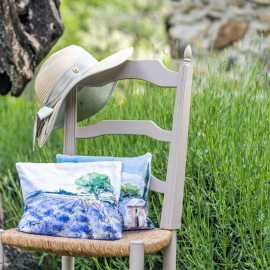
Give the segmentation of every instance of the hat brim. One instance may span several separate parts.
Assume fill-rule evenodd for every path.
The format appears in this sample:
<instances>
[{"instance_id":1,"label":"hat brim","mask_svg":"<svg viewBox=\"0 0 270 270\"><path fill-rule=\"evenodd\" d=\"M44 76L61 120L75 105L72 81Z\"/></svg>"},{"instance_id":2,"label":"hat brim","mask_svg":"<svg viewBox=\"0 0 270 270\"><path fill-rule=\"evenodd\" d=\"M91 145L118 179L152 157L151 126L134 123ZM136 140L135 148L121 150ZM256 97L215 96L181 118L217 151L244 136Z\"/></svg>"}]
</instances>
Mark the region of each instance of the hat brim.
<instances>
[{"instance_id":1,"label":"hat brim","mask_svg":"<svg viewBox=\"0 0 270 270\"><path fill-rule=\"evenodd\" d=\"M60 127L63 127L64 122L65 106L65 101L67 96L71 90L79 86L80 82L86 79L89 83L91 81L91 77L99 74L106 76L106 73L110 73L116 68L123 64L133 53L133 48L129 48L120 51L98 62L95 66L90 68L82 74L68 84L69 85L64 86L60 100L53 106L53 111L51 115L46 119L42 128L37 137L37 142L40 147L44 145L47 141L53 129ZM84 86L78 90L78 97L77 101L78 107L78 112L77 117L78 121L83 120L93 115L102 109L110 98L114 88L115 83L111 83L100 87L90 87Z\"/></svg>"}]
</instances>

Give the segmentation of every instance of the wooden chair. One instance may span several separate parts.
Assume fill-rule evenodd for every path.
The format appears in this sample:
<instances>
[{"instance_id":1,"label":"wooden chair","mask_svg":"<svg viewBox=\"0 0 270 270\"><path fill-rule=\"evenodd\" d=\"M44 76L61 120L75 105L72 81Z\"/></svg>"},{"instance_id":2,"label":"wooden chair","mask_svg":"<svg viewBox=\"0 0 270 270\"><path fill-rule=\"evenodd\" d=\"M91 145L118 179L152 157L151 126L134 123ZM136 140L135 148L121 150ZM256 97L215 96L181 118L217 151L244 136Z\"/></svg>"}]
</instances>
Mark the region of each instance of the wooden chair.
<instances>
[{"instance_id":1,"label":"wooden chair","mask_svg":"<svg viewBox=\"0 0 270 270\"><path fill-rule=\"evenodd\" d=\"M129 61L125 63L107 77L95 77L90 81L84 80L77 88L86 85L96 86L124 79L139 79L151 82L162 87L176 87L176 96L172 130L163 130L152 121L138 120L110 120L102 121L96 124L81 128L76 127L76 90L72 90L67 99L67 107L65 118L64 154L75 155L76 139L94 137L109 134L131 134L146 135L158 140L169 142L170 146L166 181L162 181L153 176L150 181L150 189L164 194L164 198L160 224L160 228L152 230L133 232L125 232L121 240L112 241L87 240L42 236L22 233L12 229L6 230L1 233L1 240L2 244L19 247L25 249L42 251L62 256L62 270L74 270L74 256L129 256L130 270L144 270L144 254L149 254L164 250L164 257L163 270L176 270L177 231L180 227L185 176L185 170L191 90L192 76L191 49L188 45L184 53L184 60L178 72L167 70L160 62L149 60Z\"/></svg>"}]
</instances>

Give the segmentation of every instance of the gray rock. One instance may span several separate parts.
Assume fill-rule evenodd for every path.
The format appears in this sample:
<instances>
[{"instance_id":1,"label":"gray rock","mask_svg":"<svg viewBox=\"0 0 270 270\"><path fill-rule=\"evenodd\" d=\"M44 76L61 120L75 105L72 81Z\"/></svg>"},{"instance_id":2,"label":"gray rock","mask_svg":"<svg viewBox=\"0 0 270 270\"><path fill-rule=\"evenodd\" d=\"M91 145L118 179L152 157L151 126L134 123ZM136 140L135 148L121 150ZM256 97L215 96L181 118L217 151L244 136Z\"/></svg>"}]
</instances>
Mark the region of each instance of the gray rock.
<instances>
[{"instance_id":1,"label":"gray rock","mask_svg":"<svg viewBox=\"0 0 270 270\"><path fill-rule=\"evenodd\" d=\"M270 0L252 0L253 3L260 5L266 5L266 6L270 5Z\"/></svg>"},{"instance_id":2,"label":"gray rock","mask_svg":"<svg viewBox=\"0 0 270 270\"><path fill-rule=\"evenodd\" d=\"M192 1L182 0L178 4L174 3L173 11L166 20L166 27L172 55L177 58L180 57L186 44L192 44L194 50L201 49L209 50L214 49L221 50L228 47L232 47L240 52L249 52L261 55L263 50L258 49L258 41L260 45L260 48L264 49L270 46L270 0L226 0Z\"/></svg>"},{"instance_id":3,"label":"gray rock","mask_svg":"<svg viewBox=\"0 0 270 270\"><path fill-rule=\"evenodd\" d=\"M190 24L194 24L198 22L198 23L205 18L207 13L208 13L208 9L205 9L201 10L194 10L192 11L188 14L181 14L183 13L175 14L171 19L171 24L175 25Z\"/></svg>"},{"instance_id":4,"label":"gray rock","mask_svg":"<svg viewBox=\"0 0 270 270\"><path fill-rule=\"evenodd\" d=\"M231 19L221 24L221 25L219 29L213 45L214 50L215 49L223 49L229 46L242 39L245 35L247 31L249 26L249 22L242 20L235 19Z\"/></svg>"},{"instance_id":5,"label":"gray rock","mask_svg":"<svg viewBox=\"0 0 270 270\"><path fill-rule=\"evenodd\" d=\"M173 27L169 30L170 42L171 48L173 48L172 52L176 58L184 53L183 52L183 51L186 46L190 43L196 43L200 48L200 42L204 39L200 37L206 34L207 34L208 28L210 24L210 22L206 20L202 20L199 24L183 24L177 25ZM202 45L201 43L201 47L203 47Z\"/></svg>"}]
</instances>

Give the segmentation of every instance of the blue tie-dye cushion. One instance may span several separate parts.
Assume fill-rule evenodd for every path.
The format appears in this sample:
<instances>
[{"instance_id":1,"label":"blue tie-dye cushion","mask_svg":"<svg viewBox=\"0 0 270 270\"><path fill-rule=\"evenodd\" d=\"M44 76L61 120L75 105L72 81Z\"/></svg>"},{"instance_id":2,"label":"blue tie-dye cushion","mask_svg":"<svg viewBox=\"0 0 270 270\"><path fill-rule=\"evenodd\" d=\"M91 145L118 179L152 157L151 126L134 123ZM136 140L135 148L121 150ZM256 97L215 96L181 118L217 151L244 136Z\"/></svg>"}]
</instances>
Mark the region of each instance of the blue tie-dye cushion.
<instances>
[{"instance_id":1,"label":"blue tie-dye cushion","mask_svg":"<svg viewBox=\"0 0 270 270\"><path fill-rule=\"evenodd\" d=\"M17 227L18 230L22 232L44 235L92 239L115 240L121 238L122 234L122 218L118 210L118 195L120 191L121 171L121 163L109 162L98 162L89 164L53 164L17 163L17 169L19 173L22 188L24 197L24 213Z\"/></svg>"},{"instance_id":2,"label":"blue tie-dye cushion","mask_svg":"<svg viewBox=\"0 0 270 270\"><path fill-rule=\"evenodd\" d=\"M56 161L60 163L65 163L69 162L74 163L93 162L102 161L118 161L122 162L122 172L121 187L119 205L119 210L123 217L124 225L124 230L129 230L150 229L154 227L148 216L147 198L149 189L149 183L151 171L151 158L152 156L149 152L144 155L136 157L119 157L97 156L73 156L58 154L56 157Z\"/></svg>"}]
</instances>

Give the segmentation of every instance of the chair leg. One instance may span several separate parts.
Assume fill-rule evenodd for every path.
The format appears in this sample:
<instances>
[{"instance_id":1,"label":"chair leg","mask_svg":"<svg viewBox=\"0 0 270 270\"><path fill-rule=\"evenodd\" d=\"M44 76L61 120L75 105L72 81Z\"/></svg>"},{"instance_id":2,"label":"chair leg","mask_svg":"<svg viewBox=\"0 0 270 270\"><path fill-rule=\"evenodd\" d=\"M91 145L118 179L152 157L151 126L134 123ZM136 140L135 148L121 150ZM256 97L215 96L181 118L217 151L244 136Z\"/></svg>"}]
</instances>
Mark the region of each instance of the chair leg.
<instances>
[{"instance_id":1,"label":"chair leg","mask_svg":"<svg viewBox=\"0 0 270 270\"><path fill-rule=\"evenodd\" d=\"M172 238L170 243L166 249L165 250L164 255L163 266L163 270L176 270L176 244L177 240L176 231L173 231L172 234Z\"/></svg>"},{"instance_id":2,"label":"chair leg","mask_svg":"<svg viewBox=\"0 0 270 270\"><path fill-rule=\"evenodd\" d=\"M129 264L129 270L144 270L144 245L143 241L131 241L130 245Z\"/></svg>"},{"instance_id":3,"label":"chair leg","mask_svg":"<svg viewBox=\"0 0 270 270\"><path fill-rule=\"evenodd\" d=\"M74 270L74 257L63 256L62 259L62 265L61 269L64 270Z\"/></svg>"},{"instance_id":4,"label":"chair leg","mask_svg":"<svg viewBox=\"0 0 270 270\"><path fill-rule=\"evenodd\" d=\"M0 230L0 270L3 270L4 268L4 262L5 264L4 259L4 249L2 243L2 236L1 236L4 231L1 229Z\"/></svg>"}]
</instances>

